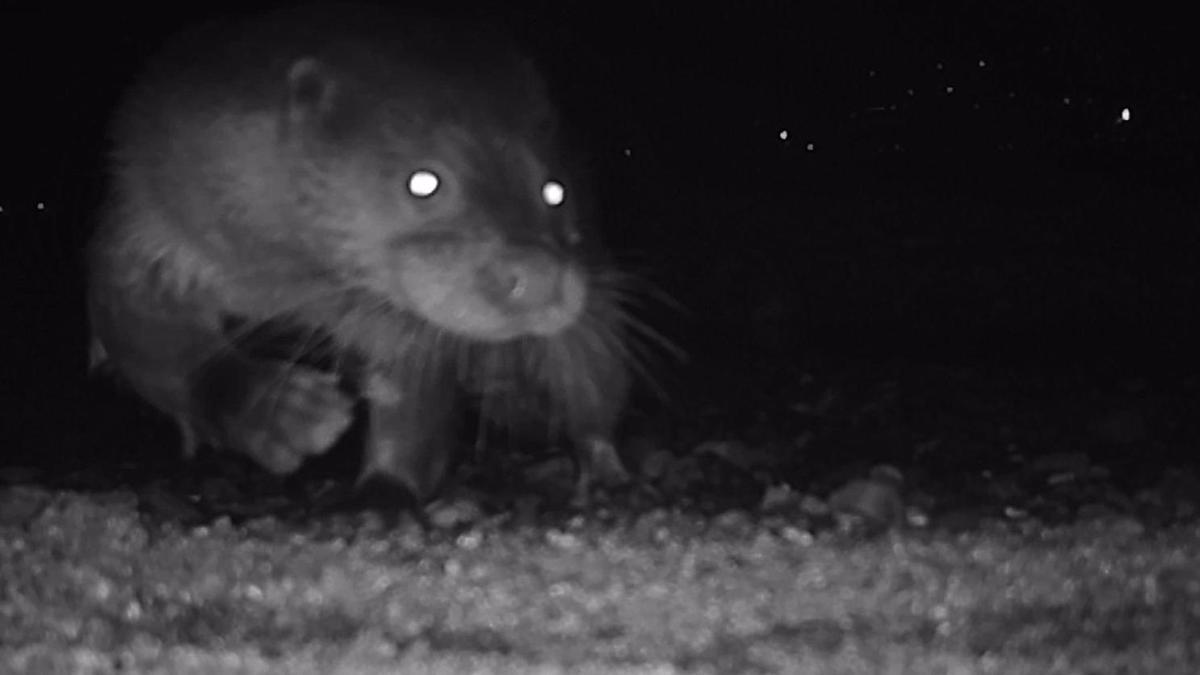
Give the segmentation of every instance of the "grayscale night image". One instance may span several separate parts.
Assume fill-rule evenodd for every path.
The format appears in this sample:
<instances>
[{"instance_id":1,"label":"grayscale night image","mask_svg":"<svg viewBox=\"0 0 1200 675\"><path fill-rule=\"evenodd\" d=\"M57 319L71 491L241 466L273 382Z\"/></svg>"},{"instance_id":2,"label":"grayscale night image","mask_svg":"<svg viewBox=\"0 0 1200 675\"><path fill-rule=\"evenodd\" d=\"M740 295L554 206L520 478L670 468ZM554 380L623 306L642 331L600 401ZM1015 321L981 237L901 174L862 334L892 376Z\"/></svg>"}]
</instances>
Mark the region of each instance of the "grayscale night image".
<instances>
[{"instance_id":1,"label":"grayscale night image","mask_svg":"<svg viewBox=\"0 0 1200 675\"><path fill-rule=\"evenodd\" d=\"M73 9L18 3L0 8L2 53L0 344L9 358L0 381L0 671L16 673L560 673L1200 673L1200 58L1186 11L1068 0L992 2L686 3L511 2L213 3Z\"/></svg>"}]
</instances>

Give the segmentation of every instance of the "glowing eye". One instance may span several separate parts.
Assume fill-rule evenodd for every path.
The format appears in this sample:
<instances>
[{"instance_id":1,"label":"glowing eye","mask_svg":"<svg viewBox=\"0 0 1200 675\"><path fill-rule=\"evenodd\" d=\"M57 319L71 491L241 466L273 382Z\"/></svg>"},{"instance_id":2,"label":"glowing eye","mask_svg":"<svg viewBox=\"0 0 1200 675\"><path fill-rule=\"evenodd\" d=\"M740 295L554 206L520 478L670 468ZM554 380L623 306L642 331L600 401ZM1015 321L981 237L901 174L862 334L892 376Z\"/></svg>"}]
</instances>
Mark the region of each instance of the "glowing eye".
<instances>
[{"instance_id":1,"label":"glowing eye","mask_svg":"<svg viewBox=\"0 0 1200 675\"><path fill-rule=\"evenodd\" d=\"M437 191L440 185L440 178L434 173L428 170L417 170L409 177L407 185L410 194L419 198L429 197Z\"/></svg>"},{"instance_id":2,"label":"glowing eye","mask_svg":"<svg viewBox=\"0 0 1200 675\"><path fill-rule=\"evenodd\" d=\"M565 188L561 183L552 180L546 182L542 188L542 197L546 204L553 207L561 205L565 198Z\"/></svg>"}]
</instances>

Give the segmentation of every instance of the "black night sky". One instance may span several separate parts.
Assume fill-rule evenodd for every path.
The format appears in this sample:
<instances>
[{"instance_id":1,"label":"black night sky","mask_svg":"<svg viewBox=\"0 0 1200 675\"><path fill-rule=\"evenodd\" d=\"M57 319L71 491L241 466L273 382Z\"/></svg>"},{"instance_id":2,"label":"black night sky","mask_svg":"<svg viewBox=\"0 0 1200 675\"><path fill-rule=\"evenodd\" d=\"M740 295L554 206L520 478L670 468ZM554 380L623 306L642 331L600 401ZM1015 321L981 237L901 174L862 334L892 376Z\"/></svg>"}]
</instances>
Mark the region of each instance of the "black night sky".
<instances>
[{"instance_id":1,"label":"black night sky","mask_svg":"<svg viewBox=\"0 0 1200 675\"><path fill-rule=\"evenodd\" d=\"M539 59L564 110L587 142L613 250L684 308L648 300L643 317L691 355L685 365L662 358L662 380L686 413L692 384L712 390L714 401L756 386L753 373L828 358L972 365L1040 371L1116 371L1186 380L1196 373L1196 310L1200 158L1200 77L1192 23L1139 6L1064 1L775 3L593 3L562 1L515 3L501 13ZM223 8L188 3L88 16L38 9L0 11L0 43L4 49L3 172L0 184L5 260L0 278L6 370L5 427L14 431L18 456L36 453L62 430L81 443L101 388L87 380L79 254L103 190L103 122L128 76L165 32Z\"/></svg>"}]
</instances>

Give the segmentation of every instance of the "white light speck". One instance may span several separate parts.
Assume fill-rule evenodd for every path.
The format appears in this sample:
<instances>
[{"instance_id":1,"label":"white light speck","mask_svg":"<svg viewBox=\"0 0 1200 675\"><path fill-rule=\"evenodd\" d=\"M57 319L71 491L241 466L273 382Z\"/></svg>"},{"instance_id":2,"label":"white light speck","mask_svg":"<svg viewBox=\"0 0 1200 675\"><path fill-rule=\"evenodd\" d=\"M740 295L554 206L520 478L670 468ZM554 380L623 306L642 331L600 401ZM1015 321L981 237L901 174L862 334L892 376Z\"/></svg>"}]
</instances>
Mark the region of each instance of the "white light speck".
<instances>
[{"instance_id":1,"label":"white light speck","mask_svg":"<svg viewBox=\"0 0 1200 675\"><path fill-rule=\"evenodd\" d=\"M1130 121L1131 117L1131 110L1127 107L1121 110L1120 117L1120 122L1126 122Z\"/></svg>"},{"instance_id":2,"label":"white light speck","mask_svg":"<svg viewBox=\"0 0 1200 675\"><path fill-rule=\"evenodd\" d=\"M936 65L936 69L941 72L944 68L944 67L943 63L939 62Z\"/></svg>"},{"instance_id":3,"label":"white light speck","mask_svg":"<svg viewBox=\"0 0 1200 675\"><path fill-rule=\"evenodd\" d=\"M954 91L954 87L953 85L949 85L945 87L945 90L947 94L952 94Z\"/></svg>"},{"instance_id":4,"label":"white light speck","mask_svg":"<svg viewBox=\"0 0 1200 675\"><path fill-rule=\"evenodd\" d=\"M876 70L872 69L868 71L868 76L872 78L876 76Z\"/></svg>"},{"instance_id":5,"label":"white light speck","mask_svg":"<svg viewBox=\"0 0 1200 675\"><path fill-rule=\"evenodd\" d=\"M623 149L623 153L625 157L631 157L632 155L632 149L627 147Z\"/></svg>"},{"instance_id":6,"label":"white light speck","mask_svg":"<svg viewBox=\"0 0 1200 675\"><path fill-rule=\"evenodd\" d=\"M789 132L785 129L779 131L778 136L781 141L787 141L789 136Z\"/></svg>"},{"instance_id":7,"label":"white light speck","mask_svg":"<svg viewBox=\"0 0 1200 675\"><path fill-rule=\"evenodd\" d=\"M986 61L982 59L981 59L976 63L978 63L978 67L982 68L986 67Z\"/></svg>"},{"instance_id":8,"label":"white light speck","mask_svg":"<svg viewBox=\"0 0 1200 675\"><path fill-rule=\"evenodd\" d=\"M908 96L914 96L916 91L912 88L907 88L906 92Z\"/></svg>"},{"instance_id":9,"label":"white light speck","mask_svg":"<svg viewBox=\"0 0 1200 675\"><path fill-rule=\"evenodd\" d=\"M3 214L4 212L4 207L2 206L0 206L0 214Z\"/></svg>"},{"instance_id":10,"label":"white light speck","mask_svg":"<svg viewBox=\"0 0 1200 675\"><path fill-rule=\"evenodd\" d=\"M1011 90L1008 94L1008 98L1013 99L1016 97L1016 92Z\"/></svg>"},{"instance_id":11,"label":"white light speck","mask_svg":"<svg viewBox=\"0 0 1200 675\"><path fill-rule=\"evenodd\" d=\"M41 211L45 210L45 203L40 201L36 203L36 210Z\"/></svg>"},{"instance_id":12,"label":"white light speck","mask_svg":"<svg viewBox=\"0 0 1200 675\"><path fill-rule=\"evenodd\" d=\"M1069 97L1065 97L1062 99L1064 105L1070 105L1071 103L1071 98Z\"/></svg>"},{"instance_id":13,"label":"white light speck","mask_svg":"<svg viewBox=\"0 0 1200 675\"><path fill-rule=\"evenodd\" d=\"M811 152L815 150L815 144L811 142L808 142L805 147L806 151L807 151Z\"/></svg>"}]
</instances>

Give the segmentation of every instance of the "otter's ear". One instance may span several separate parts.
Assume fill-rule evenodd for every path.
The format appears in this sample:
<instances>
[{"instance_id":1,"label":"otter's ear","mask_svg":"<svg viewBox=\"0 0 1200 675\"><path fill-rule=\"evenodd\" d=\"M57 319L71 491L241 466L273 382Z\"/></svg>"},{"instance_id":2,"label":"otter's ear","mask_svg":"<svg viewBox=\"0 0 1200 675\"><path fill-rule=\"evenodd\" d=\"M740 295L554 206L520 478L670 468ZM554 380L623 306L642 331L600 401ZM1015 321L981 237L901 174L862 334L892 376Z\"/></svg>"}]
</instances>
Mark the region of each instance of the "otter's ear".
<instances>
[{"instance_id":1,"label":"otter's ear","mask_svg":"<svg viewBox=\"0 0 1200 675\"><path fill-rule=\"evenodd\" d=\"M288 96L287 103L288 120L295 124L303 124L307 122L317 122L327 118L333 109L338 93L338 82L333 72L316 58L302 58L293 63L287 73Z\"/></svg>"}]
</instances>

